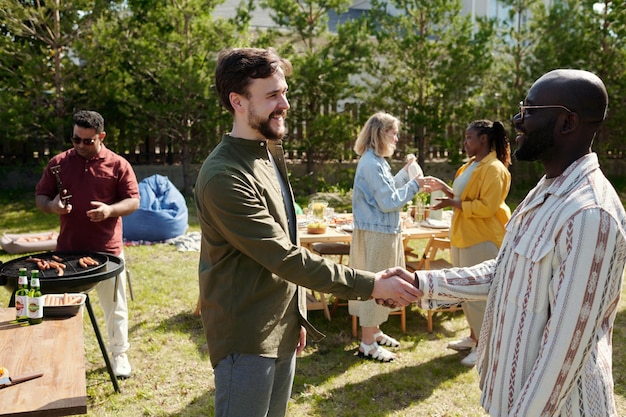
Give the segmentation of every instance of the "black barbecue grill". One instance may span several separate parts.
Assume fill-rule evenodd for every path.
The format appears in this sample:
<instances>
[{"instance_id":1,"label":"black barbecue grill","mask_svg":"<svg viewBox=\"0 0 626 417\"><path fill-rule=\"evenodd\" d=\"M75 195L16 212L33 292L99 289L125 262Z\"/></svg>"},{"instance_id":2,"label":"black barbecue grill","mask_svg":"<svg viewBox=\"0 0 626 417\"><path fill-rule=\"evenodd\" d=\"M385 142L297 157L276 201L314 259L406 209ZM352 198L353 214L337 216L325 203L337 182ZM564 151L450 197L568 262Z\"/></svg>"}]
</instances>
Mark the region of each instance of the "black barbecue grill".
<instances>
[{"instance_id":1,"label":"black barbecue grill","mask_svg":"<svg viewBox=\"0 0 626 417\"><path fill-rule=\"evenodd\" d=\"M41 289L43 293L87 292L101 281L118 275L123 271L124 263L122 259L113 255L95 252L44 252L14 259L3 264L0 268L0 285L5 285L10 292L16 291L19 268L27 268L27 270L38 269L36 263L28 261L34 258L49 261L53 260L53 256L66 266L63 276L58 276L55 269L40 270L39 274ZM87 256L97 261L98 265L83 268L78 263L79 259Z\"/></svg>"},{"instance_id":2,"label":"black barbecue grill","mask_svg":"<svg viewBox=\"0 0 626 417\"><path fill-rule=\"evenodd\" d=\"M28 259L36 258L48 261L60 259L58 262L66 265L63 275L59 276L54 268L39 271L41 289L44 294L65 293L87 293L94 288L99 282L119 275L124 269L124 262L122 258L110 254L83 251L85 252L45 252L17 258L0 265L0 284L13 294L9 303L10 307L14 306L15 294L17 287L19 268L25 268L29 270L38 269L36 264ZM119 385L113 372L109 357L98 326L88 295L86 294L85 304L105 362L111 381L116 392L120 392ZM90 257L98 262L98 265L85 268L79 265L78 260L84 257Z\"/></svg>"}]
</instances>

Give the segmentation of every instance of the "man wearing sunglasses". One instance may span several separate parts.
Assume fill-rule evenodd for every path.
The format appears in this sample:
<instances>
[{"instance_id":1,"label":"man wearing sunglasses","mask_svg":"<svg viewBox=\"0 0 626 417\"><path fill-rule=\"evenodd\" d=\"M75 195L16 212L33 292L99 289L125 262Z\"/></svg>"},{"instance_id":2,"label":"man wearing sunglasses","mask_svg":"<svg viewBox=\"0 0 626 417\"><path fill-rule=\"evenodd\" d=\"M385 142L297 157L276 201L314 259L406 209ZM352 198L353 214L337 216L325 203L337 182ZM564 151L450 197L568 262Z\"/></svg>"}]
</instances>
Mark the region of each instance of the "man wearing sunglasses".
<instances>
[{"instance_id":1,"label":"man wearing sunglasses","mask_svg":"<svg viewBox=\"0 0 626 417\"><path fill-rule=\"evenodd\" d=\"M626 214L618 195L600 169L597 155L590 148L607 112L608 96L603 81L588 71L566 69L552 71L542 76L532 85L513 122L517 132L515 158L521 161L540 161L546 173L516 209L506 226L504 241L496 258L471 267L437 271L421 271L403 274L425 293L420 302L431 307L455 300L487 300L487 308L480 334L477 368L480 375L481 405L493 416L617 416L613 388L612 365L612 332L620 296L626 256Z\"/></svg>"},{"instance_id":2,"label":"man wearing sunglasses","mask_svg":"<svg viewBox=\"0 0 626 417\"><path fill-rule=\"evenodd\" d=\"M103 142L106 135L103 116L94 111L78 111L73 118L73 132L71 138L73 148L53 157L48 164L36 188L36 205L41 211L60 215L60 233L57 240L56 251L106 252L123 258L122 217L138 209L140 196L136 176L129 162L119 155L106 148ZM120 378L130 377L131 369L126 353L129 347L128 338L128 313L126 297L126 278L124 270L117 279L117 293L114 277L100 282L96 288L104 313L114 374ZM62 185L61 191L57 180L57 175Z\"/></svg>"}]
</instances>

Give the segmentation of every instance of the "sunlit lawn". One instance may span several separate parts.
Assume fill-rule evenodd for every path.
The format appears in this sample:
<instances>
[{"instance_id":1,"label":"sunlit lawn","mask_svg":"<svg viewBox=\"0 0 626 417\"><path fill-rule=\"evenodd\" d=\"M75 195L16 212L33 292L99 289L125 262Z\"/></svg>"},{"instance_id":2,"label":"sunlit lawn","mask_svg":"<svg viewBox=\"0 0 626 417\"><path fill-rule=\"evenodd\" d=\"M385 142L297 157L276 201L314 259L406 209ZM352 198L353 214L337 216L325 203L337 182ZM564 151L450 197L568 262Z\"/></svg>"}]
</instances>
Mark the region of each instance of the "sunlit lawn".
<instances>
[{"instance_id":1,"label":"sunlit lawn","mask_svg":"<svg viewBox=\"0 0 626 417\"><path fill-rule=\"evenodd\" d=\"M436 315L434 333L426 333L425 313L413 306L407 317L407 333L403 334L400 329L398 316L392 316L382 329L402 342L398 361L388 364L363 361L353 355L359 341L351 336L350 319L345 307L341 307L329 323L320 311L310 312L310 320L328 336L319 344L310 344L298 362L289 415L294 416L353 416L357 417L402 416L485 416L479 406L478 377L476 371L459 365L461 355L445 348L448 342L468 334L467 325L460 312ZM125 249L136 301L130 301L130 359L133 366L133 377L119 382L123 392L115 395L89 320L85 315L84 328L88 393L88 415L100 417L113 416L213 416L213 379L201 322L192 314L198 294L196 269L199 254L192 252L179 252L173 245L160 244L149 246L130 246ZM0 213L0 229L4 232L26 232L57 229L55 216L40 215L32 204L34 196L21 194L0 197L3 209ZM626 416L626 354L621 347L626 345L626 305L623 298L614 329L614 376L619 415ZM94 293L91 298L99 318L100 328L105 329L97 298ZM0 289L0 303L8 304L9 292ZM17 256L0 252L0 260L5 261ZM190 230L198 230L192 214Z\"/></svg>"}]
</instances>

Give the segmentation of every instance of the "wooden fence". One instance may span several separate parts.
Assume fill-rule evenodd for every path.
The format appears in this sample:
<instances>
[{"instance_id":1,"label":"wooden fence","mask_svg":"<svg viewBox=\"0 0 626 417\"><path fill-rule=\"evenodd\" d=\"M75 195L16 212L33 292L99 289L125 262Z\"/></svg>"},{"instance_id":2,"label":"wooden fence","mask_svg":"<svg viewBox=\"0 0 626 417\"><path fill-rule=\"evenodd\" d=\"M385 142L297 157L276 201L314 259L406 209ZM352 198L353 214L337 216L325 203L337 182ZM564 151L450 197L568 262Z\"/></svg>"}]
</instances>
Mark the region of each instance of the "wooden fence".
<instances>
[{"instance_id":1,"label":"wooden fence","mask_svg":"<svg viewBox=\"0 0 626 417\"><path fill-rule=\"evenodd\" d=\"M152 140L147 143L143 143L132 149L119 150L113 149L122 155L134 165L176 165L182 163L182 156L180 147L164 140ZM1 144L0 165L40 165L59 152L52 149L50 145L44 141L40 143L33 141L16 141L6 140ZM460 150L451 151L442 147L431 146L425 151L424 160L429 161L446 161L451 152L460 152ZM306 152L295 149L288 149L287 159L294 162L301 162L307 159ZM198 154L194 162L199 163L207 156ZM72 145L67 143L63 149L69 149ZM349 149L345 155L352 154ZM349 156L341 160L350 160Z\"/></svg>"}]
</instances>

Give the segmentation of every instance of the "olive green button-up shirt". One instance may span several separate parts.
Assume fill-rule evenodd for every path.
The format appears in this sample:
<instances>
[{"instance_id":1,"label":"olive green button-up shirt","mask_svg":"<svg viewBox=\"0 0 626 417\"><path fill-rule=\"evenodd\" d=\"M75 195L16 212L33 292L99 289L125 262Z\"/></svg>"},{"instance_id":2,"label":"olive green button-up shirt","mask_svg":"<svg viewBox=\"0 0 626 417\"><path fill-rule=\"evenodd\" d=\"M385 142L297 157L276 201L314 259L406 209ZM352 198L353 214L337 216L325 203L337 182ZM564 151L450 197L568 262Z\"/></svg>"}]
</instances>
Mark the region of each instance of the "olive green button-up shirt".
<instances>
[{"instance_id":1,"label":"olive green button-up shirt","mask_svg":"<svg viewBox=\"0 0 626 417\"><path fill-rule=\"evenodd\" d=\"M199 173L194 193L202 236L199 270L202 319L212 364L214 368L220 360L233 353L253 354L270 357L278 357L292 354L298 343L300 326L305 326L310 336L317 341L323 337L306 319L306 300L304 287L335 295L344 299L370 299L374 284L374 273L354 270L311 253L290 239L286 204L293 204L293 195L286 203L281 190L280 182L269 156L270 151L284 182L288 182L281 141L247 140L226 135L205 161Z\"/></svg>"}]
</instances>

